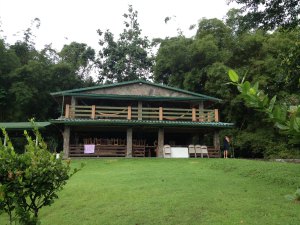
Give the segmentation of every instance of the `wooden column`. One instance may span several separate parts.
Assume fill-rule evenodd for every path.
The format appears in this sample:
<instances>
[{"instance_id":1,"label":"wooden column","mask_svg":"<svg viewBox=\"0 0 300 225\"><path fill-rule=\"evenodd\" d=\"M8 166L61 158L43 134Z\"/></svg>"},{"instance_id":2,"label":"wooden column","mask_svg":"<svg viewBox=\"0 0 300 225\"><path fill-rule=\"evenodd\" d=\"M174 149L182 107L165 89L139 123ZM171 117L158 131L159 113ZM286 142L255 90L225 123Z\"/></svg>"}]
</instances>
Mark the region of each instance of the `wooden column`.
<instances>
[{"instance_id":1,"label":"wooden column","mask_svg":"<svg viewBox=\"0 0 300 225\"><path fill-rule=\"evenodd\" d=\"M214 148L220 150L220 141L219 134L219 130L215 130L214 133L213 141L214 145Z\"/></svg>"},{"instance_id":2,"label":"wooden column","mask_svg":"<svg viewBox=\"0 0 300 225\"><path fill-rule=\"evenodd\" d=\"M77 104L77 101L75 97L73 96L72 95L71 100L70 114L70 118L74 118L75 116L75 108Z\"/></svg>"},{"instance_id":3,"label":"wooden column","mask_svg":"<svg viewBox=\"0 0 300 225\"><path fill-rule=\"evenodd\" d=\"M200 122L204 122L204 113L203 115L204 105L202 100L199 104L199 120Z\"/></svg>"},{"instance_id":4,"label":"wooden column","mask_svg":"<svg viewBox=\"0 0 300 225\"><path fill-rule=\"evenodd\" d=\"M66 104L65 114L65 118L70 118L70 105L68 104Z\"/></svg>"},{"instance_id":5,"label":"wooden column","mask_svg":"<svg viewBox=\"0 0 300 225\"><path fill-rule=\"evenodd\" d=\"M142 120L142 103L140 100L138 103L138 120Z\"/></svg>"},{"instance_id":6,"label":"wooden column","mask_svg":"<svg viewBox=\"0 0 300 225\"><path fill-rule=\"evenodd\" d=\"M196 120L196 108L192 108L192 121L195 122Z\"/></svg>"},{"instance_id":7,"label":"wooden column","mask_svg":"<svg viewBox=\"0 0 300 225\"><path fill-rule=\"evenodd\" d=\"M159 107L159 120L163 120L163 108L161 107Z\"/></svg>"},{"instance_id":8,"label":"wooden column","mask_svg":"<svg viewBox=\"0 0 300 225\"><path fill-rule=\"evenodd\" d=\"M132 156L132 142L133 132L132 128L127 128L127 144L126 157L131 158Z\"/></svg>"},{"instance_id":9,"label":"wooden column","mask_svg":"<svg viewBox=\"0 0 300 225\"><path fill-rule=\"evenodd\" d=\"M131 106L128 106L128 112L127 119L130 120L131 120L132 110Z\"/></svg>"},{"instance_id":10,"label":"wooden column","mask_svg":"<svg viewBox=\"0 0 300 225\"><path fill-rule=\"evenodd\" d=\"M215 122L219 122L219 114L218 109L215 109L214 112L215 118Z\"/></svg>"},{"instance_id":11,"label":"wooden column","mask_svg":"<svg viewBox=\"0 0 300 225\"><path fill-rule=\"evenodd\" d=\"M163 153L164 139L164 128L159 128L158 133L158 144L157 157L163 158L161 157L163 157Z\"/></svg>"},{"instance_id":12,"label":"wooden column","mask_svg":"<svg viewBox=\"0 0 300 225\"><path fill-rule=\"evenodd\" d=\"M95 119L96 110L96 106L94 105L92 105L91 119Z\"/></svg>"},{"instance_id":13,"label":"wooden column","mask_svg":"<svg viewBox=\"0 0 300 225\"><path fill-rule=\"evenodd\" d=\"M63 134L63 149L64 157L63 155L64 159L70 158L69 157L69 153L70 137L70 128L69 126L65 126Z\"/></svg>"}]
</instances>

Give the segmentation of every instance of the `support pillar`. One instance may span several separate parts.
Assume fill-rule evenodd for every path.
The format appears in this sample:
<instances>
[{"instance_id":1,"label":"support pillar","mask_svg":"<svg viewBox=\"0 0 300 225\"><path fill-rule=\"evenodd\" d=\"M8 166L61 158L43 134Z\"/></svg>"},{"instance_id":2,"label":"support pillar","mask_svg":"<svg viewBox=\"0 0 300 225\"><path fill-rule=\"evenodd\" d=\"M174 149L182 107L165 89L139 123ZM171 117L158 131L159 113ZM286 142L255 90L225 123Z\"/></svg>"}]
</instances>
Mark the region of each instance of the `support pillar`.
<instances>
[{"instance_id":1,"label":"support pillar","mask_svg":"<svg viewBox=\"0 0 300 225\"><path fill-rule=\"evenodd\" d=\"M158 144L157 157L158 157L162 158L163 156L164 139L164 128L159 128L158 133Z\"/></svg>"},{"instance_id":2,"label":"support pillar","mask_svg":"<svg viewBox=\"0 0 300 225\"><path fill-rule=\"evenodd\" d=\"M127 146L126 151L126 157L131 158L132 156L132 140L133 132L132 128L127 128L127 143L126 148Z\"/></svg>"},{"instance_id":3,"label":"support pillar","mask_svg":"<svg viewBox=\"0 0 300 225\"><path fill-rule=\"evenodd\" d=\"M214 133L213 142L214 144L214 148L220 150L220 143L219 130L215 130Z\"/></svg>"},{"instance_id":4,"label":"support pillar","mask_svg":"<svg viewBox=\"0 0 300 225\"><path fill-rule=\"evenodd\" d=\"M70 128L69 126L65 126L63 134L63 158L65 159L69 158L69 153L70 137Z\"/></svg>"}]
</instances>

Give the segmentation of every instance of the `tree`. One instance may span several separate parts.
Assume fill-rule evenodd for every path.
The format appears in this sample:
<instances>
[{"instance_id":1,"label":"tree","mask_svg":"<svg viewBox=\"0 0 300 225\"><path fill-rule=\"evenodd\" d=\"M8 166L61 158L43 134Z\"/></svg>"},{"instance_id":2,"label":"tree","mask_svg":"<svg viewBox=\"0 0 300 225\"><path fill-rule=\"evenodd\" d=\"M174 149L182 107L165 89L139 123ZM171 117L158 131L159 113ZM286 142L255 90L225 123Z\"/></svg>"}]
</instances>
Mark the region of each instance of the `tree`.
<instances>
[{"instance_id":1,"label":"tree","mask_svg":"<svg viewBox=\"0 0 300 225\"><path fill-rule=\"evenodd\" d=\"M127 12L122 16L125 18L124 25L125 23L125 28L116 42L112 33L108 30L104 33L100 30L97 31L101 38L99 42L103 49L99 52L100 58L98 61L100 72L99 77L99 81L105 80L108 82L119 82L140 79L149 79L151 76L151 70L153 63L153 58L150 54L151 46L150 42L147 37L141 37L141 31L137 18L138 12L134 10L130 4Z\"/></svg>"},{"instance_id":2,"label":"tree","mask_svg":"<svg viewBox=\"0 0 300 225\"><path fill-rule=\"evenodd\" d=\"M299 26L300 20L300 4L299 0L229 0L229 2L235 2L243 5L243 11L246 13L243 17L243 22L246 28L263 28L267 30L273 29L279 26L286 28L294 28Z\"/></svg>"},{"instance_id":3,"label":"tree","mask_svg":"<svg viewBox=\"0 0 300 225\"><path fill-rule=\"evenodd\" d=\"M70 64L71 68L75 71L72 73L75 73L82 79L86 78L94 67L95 57L95 50L83 43L72 42L72 43L68 45L64 45L62 49L59 53L60 59L61 57L61 62Z\"/></svg>"}]
</instances>

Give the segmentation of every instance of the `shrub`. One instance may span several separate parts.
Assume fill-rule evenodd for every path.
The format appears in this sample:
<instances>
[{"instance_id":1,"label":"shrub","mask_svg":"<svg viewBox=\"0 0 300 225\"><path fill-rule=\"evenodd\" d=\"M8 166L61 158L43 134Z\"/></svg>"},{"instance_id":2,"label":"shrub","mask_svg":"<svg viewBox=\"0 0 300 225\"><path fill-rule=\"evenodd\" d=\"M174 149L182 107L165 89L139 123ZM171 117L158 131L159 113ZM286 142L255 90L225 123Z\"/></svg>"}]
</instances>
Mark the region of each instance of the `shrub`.
<instances>
[{"instance_id":1,"label":"shrub","mask_svg":"<svg viewBox=\"0 0 300 225\"><path fill-rule=\"evenodd\" d=\"M61 157L57 160L55 155L49 152L47 146L43 140L38 130L34 128L35 139L28 135L27 131L23 131L27 140L27 146L26 144L24 154L17 154L5 130L3 128L2 132L6 141L6 144L0 142L0 213L4 211L9 215L10 225L14 221L19 220L20 224L33 225L39 223L38 216L39 211L42 207L51 205L58 197L57 192L61 190L68 180L79 169L74 169L71 173L70 165L70 161L64 161Z\"/></svg>"}]
</instances>

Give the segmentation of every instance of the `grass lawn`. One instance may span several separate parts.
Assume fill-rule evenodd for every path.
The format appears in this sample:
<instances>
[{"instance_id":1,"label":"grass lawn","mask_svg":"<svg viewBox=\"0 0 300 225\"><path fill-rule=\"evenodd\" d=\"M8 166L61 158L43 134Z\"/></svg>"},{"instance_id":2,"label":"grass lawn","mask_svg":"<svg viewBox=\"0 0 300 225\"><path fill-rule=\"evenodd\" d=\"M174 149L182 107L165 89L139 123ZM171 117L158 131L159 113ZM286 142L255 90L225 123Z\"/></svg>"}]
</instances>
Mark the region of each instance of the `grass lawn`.
<instances>
[{"instance_id":1,"label":"grass lawn","mask_svg":"<svg viewBox=\"0 0 300 225\"><path fill-rule=\"evenodd\" d=\"M300 204L286 200L285 195L294 193L300 185L300 164L295 164L229 159L151 159L103 159L73 160L73 165L78 167L81 162L85 162L86 166L69 181L64 190L59 193L60 198L50 207L43 208L39 216L43 225L96 225L100 224L133 225L151 224L156 225L180 224L189 225L197 224L223 225L244 224L273 225L277 224L284 225L300 225ZM6 217L2 214L0 218L0 225L6 224Z\"/></svg>"}]
</instances>

